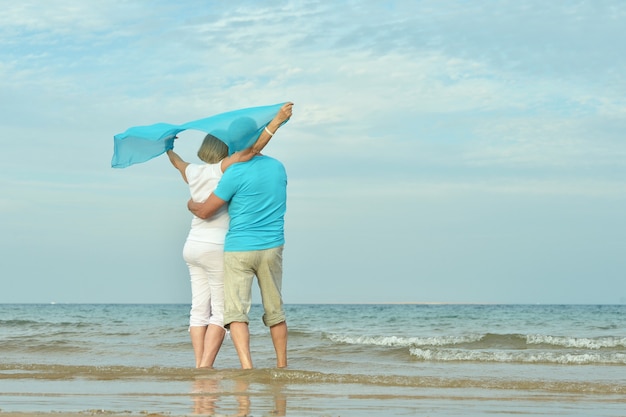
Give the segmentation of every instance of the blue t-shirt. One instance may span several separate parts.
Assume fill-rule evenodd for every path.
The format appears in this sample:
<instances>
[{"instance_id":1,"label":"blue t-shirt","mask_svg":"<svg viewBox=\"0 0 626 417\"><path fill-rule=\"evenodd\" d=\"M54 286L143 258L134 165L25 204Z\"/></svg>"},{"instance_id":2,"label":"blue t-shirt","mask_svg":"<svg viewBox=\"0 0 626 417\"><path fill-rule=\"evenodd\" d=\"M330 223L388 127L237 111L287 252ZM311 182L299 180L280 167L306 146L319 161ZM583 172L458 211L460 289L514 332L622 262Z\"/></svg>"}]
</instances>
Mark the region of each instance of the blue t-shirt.
<instances>
[{"instance_id":1,"label":"blue t-shirt","mask_svg":"<svg viewBox=\"0 0 626 417\"><path fill-rule=\"evenodd\" d=\"M226 237L224 250L229 252L236 251L247 251L268 249L284 245L284 217L286 210L286 195L287 177L285 169L281 162L268 156L256 156L247 162L233 164L227 169L214 192L216 196L229 203L230 226Z\"/></svg>"}]
</instances>

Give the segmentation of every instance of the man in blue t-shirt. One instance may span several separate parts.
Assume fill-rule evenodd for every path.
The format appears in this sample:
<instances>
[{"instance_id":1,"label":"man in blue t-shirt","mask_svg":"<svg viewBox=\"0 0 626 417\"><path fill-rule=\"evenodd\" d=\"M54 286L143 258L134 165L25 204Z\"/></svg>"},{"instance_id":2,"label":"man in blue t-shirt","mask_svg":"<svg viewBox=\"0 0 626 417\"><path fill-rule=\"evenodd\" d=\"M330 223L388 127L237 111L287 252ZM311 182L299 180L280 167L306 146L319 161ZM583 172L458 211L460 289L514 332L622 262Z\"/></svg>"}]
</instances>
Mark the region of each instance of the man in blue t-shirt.
<instances>
[{"instance_id":1,"label":"man in blue t-shirt","mask_svg":"<svg viewBox=\"0 0 626 417\"><path fill-rule=\"evenodd\" d=\"M249 343L248 315L251 304L251 289L253 278L257 277L264 309L263 321L269 328L276 353L277 367L287 367L287 328L281 293L282 281L282 256L284 241L284 216L286 209L287 174L281 162L268 156L257 155L248 162L234 164L225 172L216 189L203 204L189 201L188 209L199 218L208 218L227 202L231 220L225 243L224 263L225 273L224 283L225 299L224 324L230 332L243 369L253 368Z\"/></svg>"}]
</instances>

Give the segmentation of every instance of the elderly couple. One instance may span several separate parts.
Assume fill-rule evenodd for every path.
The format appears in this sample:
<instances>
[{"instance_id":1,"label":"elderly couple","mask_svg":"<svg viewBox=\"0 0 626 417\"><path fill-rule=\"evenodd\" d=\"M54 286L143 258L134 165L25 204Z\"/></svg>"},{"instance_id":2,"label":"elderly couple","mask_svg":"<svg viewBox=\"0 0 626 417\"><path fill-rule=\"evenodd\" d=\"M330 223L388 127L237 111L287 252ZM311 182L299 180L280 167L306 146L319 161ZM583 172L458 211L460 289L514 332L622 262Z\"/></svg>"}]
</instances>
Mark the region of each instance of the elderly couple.
<instances>
[{"instance_id":1,"label":"elderly couple","mask_svg":"<svg viewBox=\"0 0 626 417\"><path fill-rule=\"evenodd\" d=\"M287 328L281 293L282 277L282 254L284 242L284 216L286 208L286 191L287 179L284 167L278 160L259 154L279 127L292 116L293 103L286 103L279 110L274 118L265 128L252 146L229 156L226 144L211 134L206 136L197 155L206 164L189 164L172 150L167 151L169 159L189 186L191 195L187 207L194 215L182 255L188 266L191 278L192 300L189 329L197 368L212 368L225 336L225 328L229 328L242 368L250 370L253 366L249 344L248 314L251 304L251 289L253 278L257 277L264 310L263 321L269 328L276 355L277 367L287 367Z\"/></svg>"}]
</instances>

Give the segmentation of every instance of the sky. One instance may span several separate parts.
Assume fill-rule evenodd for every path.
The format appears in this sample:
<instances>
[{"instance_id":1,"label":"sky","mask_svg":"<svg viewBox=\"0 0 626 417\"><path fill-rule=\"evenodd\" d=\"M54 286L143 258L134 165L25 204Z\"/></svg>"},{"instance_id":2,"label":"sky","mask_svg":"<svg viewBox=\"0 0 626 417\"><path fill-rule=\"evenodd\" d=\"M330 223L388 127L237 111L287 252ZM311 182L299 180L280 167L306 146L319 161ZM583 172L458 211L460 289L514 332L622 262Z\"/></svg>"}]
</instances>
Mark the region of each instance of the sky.
<instances>
[{"instance_id":1,"label":"sky","mask_svg":"<svg viewBox=\"0 0 626 417\"><path fill-rule=\"evenodd\" d=\"M0 17L0 188L0 303L190 303L190 285L182 250L192 217L186 208L189 190L164 155L124 169L112 169L113 136L132 126L163 122L177 124L240 108L295 102L293 115L263 152L284 162L289 177L283 288L284 303L447 303L626 304L626 2L616 0L539 1L259 1L143 0L88 2L79 0L3 1ZM175 150L191 163L204 134L188 130L179 135Z\"/></svg>"}]
</instances>

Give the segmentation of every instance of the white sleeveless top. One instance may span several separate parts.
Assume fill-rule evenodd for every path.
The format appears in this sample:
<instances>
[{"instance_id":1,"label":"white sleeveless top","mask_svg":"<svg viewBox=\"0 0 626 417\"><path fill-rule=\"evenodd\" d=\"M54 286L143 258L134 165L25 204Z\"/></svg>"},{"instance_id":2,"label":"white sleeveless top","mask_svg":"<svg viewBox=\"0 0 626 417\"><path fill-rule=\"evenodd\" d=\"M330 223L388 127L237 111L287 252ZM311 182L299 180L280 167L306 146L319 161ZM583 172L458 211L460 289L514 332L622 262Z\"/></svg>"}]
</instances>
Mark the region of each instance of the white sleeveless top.
<instances>
[{"instance_id":1,"label":"white sleeveless top","mask_svg":"<svg viewBox=\"0 0 626 417\"><path fill-rule=\"evenodd\" d=\"M185 173L189 186L191 197L195 202L204 202L214 190L222 176L221 161L215 164L189 164L186 168ZM187 238L189 240L218 244L224 244L225 236L228 230L230 218L228 214L228 205L224 205L211 217L205 220L201 219L194 215L191 224L191 228Z\"/></svg>"}]
</instances>

